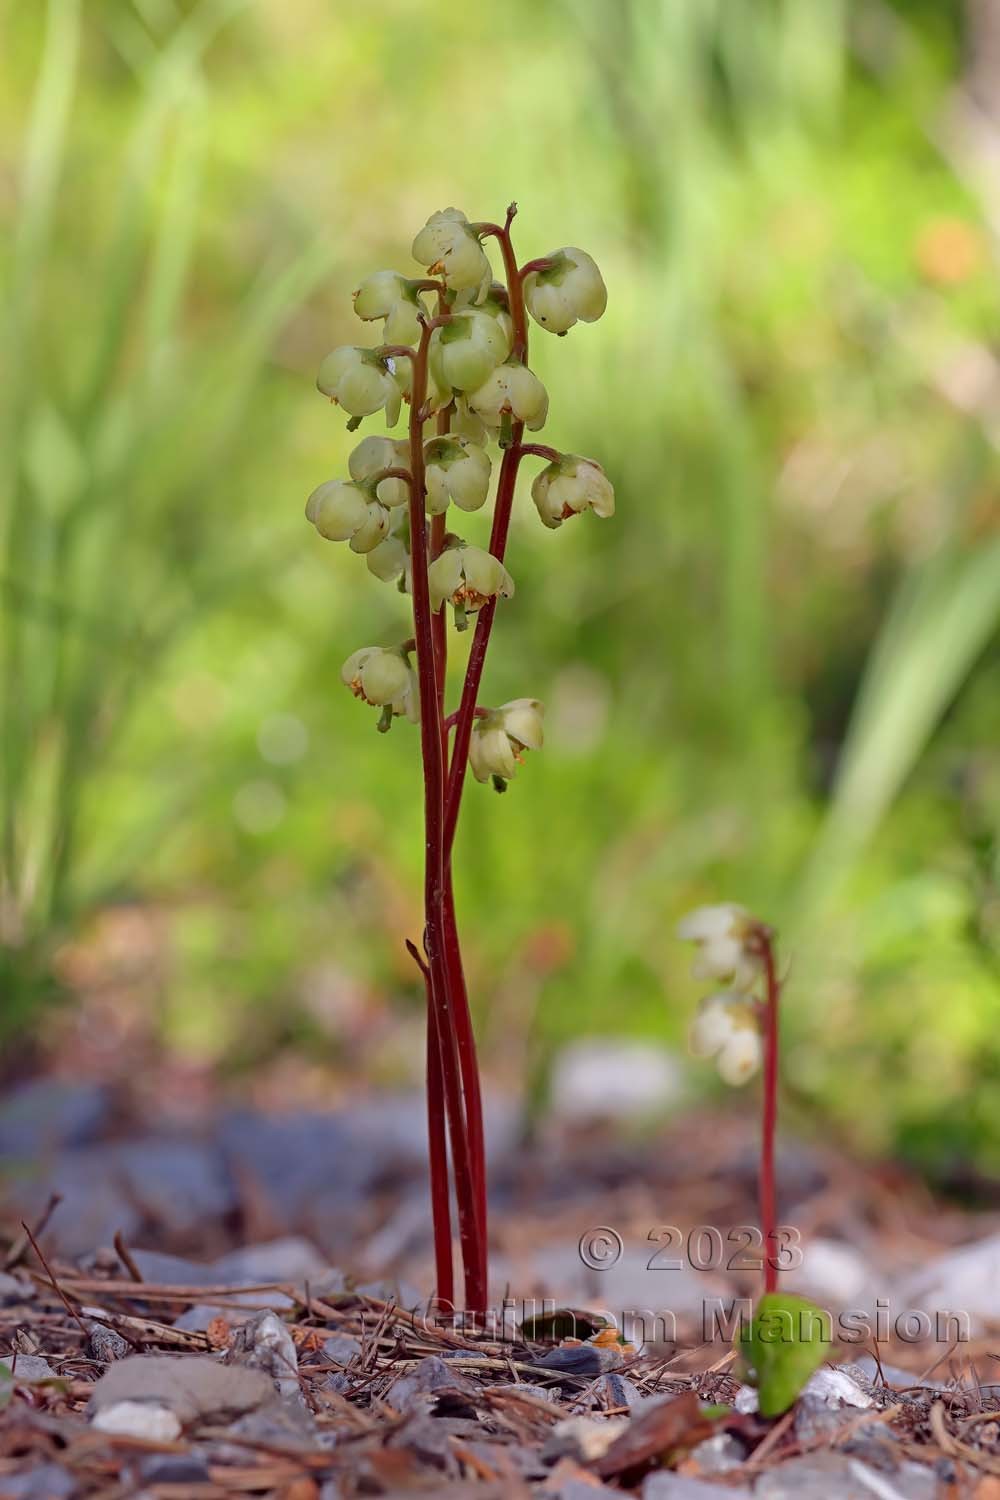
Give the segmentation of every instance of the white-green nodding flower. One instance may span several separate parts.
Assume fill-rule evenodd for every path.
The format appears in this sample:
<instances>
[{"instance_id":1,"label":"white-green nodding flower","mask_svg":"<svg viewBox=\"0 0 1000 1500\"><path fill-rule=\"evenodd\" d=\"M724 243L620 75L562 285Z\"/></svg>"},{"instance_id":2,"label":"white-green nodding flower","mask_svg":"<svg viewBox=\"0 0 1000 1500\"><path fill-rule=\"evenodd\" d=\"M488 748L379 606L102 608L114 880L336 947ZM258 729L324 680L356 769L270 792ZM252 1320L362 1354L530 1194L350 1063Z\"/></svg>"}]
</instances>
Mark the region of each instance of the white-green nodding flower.
<instances>
[{"instance_id":1,"label":"white-green nodding flower","mask_svg":"<svg viewBox=\"0 0 1000 1500\"><path fill-rule=\"evenodd\" d=\"M419 340L421 332L420 315L427 316L427 310L408 279L393 271L380 271L366 277L354 294L353 301L355 313L364 321L385 320L383 341L387 344L415 345Z\"/></svg>"},{"instance_id":2,"label":"white-green nodding flower","mask_svg":"<svg viewBox=\"0 0 1000 1500\"><path fill-rule=\"evenodd\" d=\"M531 493L541 520L549 529L556 529L572 515L589 509L602 518L613 516L615 508L614 490L601 467L596 461L571 454L565 454L537 474L532 486Z\"/></svg>"},{"instance_id":3,"label":"white-green nodding flower","mask_svg":"<svg viewBox=\"0 0 1000 1500\"><path fill-rule=\"evenodd\" d=\"M451 414L450 435L457 438L465 438L478 446L485 446L490 440L492 435L480 418L469 409L467 398L459 395L454 398L454 405Z\"/></svg>"},{"instance_id":4,"label":"white-green nodding flower","mask_svg":"<svg viewBox=\"0 0 1000 1500\"><path fill-rule=\"evenodd\" d=\"M677 934L682 940L695 942L698 950L692 966L694 978L728 980L739 989L749 988L760 974L760 958L751 942L755 926L754 920L743 907L732 903L697 908L678 924Z\"/></svg>"},{"instance_id":5,"label":"white-green nodding flower","mask_svg":"<svg viewBox=\"0 0 1000 1500\"><path fill-rule=\"evenodd\" d=\"M494 369L508 357L511 344L499 319L475 308L452 316L447 323L435 329L431 336L429 362L438 385L452 390L465 392L478 389Z\"/></svg>"},{"instance_id":6,"label":"white-green nodding flower","mask_svg":"<svg viewBox=\"0 0 1000 1500\"><path fill-rule=\"evenodd\" d=\"M350 455L348 465L352 480L360 484L371 479L382 470L393 468L409 469L409 443L372 434L361 441ZM376 488L376 496L386 507L393 508L406 505L409 500L410 487L407 481L396 478L386 478L379 481Z\"/></svg>"},{"instance_id":7,"label":"white-green nodding flower","mask_svg":"<svg viewBox=\"0 0 1000 1500\"><path fill-rule=\"evenodd\" d=\"M341 346L331 352L323 361L317 379L318 389L355 418L359 419L384 408L387 427L393 427L398 419L401 405L401 390L394 376L394 363L378 354L376 350L350 346Z\"/></svg>"},{"instance_id":8,"label":"white-green nodding flower","mask_svg":"<svg viewBox=\"0 0 1000 1500\"><path fill-rule=\"evenodd\" d=\"M413 241L412 252L414 259L428 269L430 275L440 274L449 288L455 290L476 288L478 300L487 294L492 280L490 263L475 232L463 212L453 207L433 214Z\"/></svg>"},{"instance_id":9,"label":"white-green nodding flower","mask_svg":"<svg viewBox=\"0 0 1000 1500\"><path fill-rule=\"evenodd\" d=\"M357 484L336 480L320 485L308 498L305 514L323 538L334 541L348 541L353 551L360 553L369 552L388 535L390 526L390 511Z\"/></svg>"},{"instance_id":10,"label":"white-green nodding flower","mask_svg":"<svg viewBox=\"0 0 1000 1500\"><path fill-rule=\"evenodd\" d=\"M381 581L397 584L403 593L412 593L412 558L406 541L401 535L391 534L366 554L366 564L369 571Z\"/></svg>"},{"instance_id":11,"label":"white-green nodding flower","mask_svg":"<svg viewBox=\"0 0 1000 1500\"><path fill-rule=\"evenodd\" d=\"M468 512L480 509L487 499L492 463L483 448L465 438L448 435L431 439L425 446L425 473L428 514L442 514L451 500L461 509Z\"/></svg>"},{"instance_id":12,"label":"white-green nodding flower","mask_svg":"<svg viewBox=\"0 0 1000 1500\"><path fill-rule=\"evenodd\" d=\"M734 1086L746 1082L758 1069L762 1061L763 1051L757 1016L752 1002L739 992L722 992L708 997L702 1001L690 1031L689 1040L690 1049L696 1056L715 1057L720 1075L724 1081Z\"/></svg>"},{"instance_id":13,"label":"white-green nodding flower","mask_svg":"<svg viewBox=\"0 0 1000 1500\"><path fill-rule=\"evenodd\" d=\"M425 397L427 415L433 415L447 406L452 399L451 388L441 384L438 380L433 368L428 363ZM395 365L395 381L404 400L410 405L412 392L412 362L408 359L400 359Z\"/></svg>"},{"instance_id":14,"label":"white-green nodding flower","mask_svg":"<svg viewBox=\"0 0 1000 1500\"><path fill-rule=\"evenodd\" d=\"M457 622L461 623L465 614L478 610L491 598L498 596L510 599L514 592L514 582L503 564L490 553L478 547L460 544L446 548L430 566L428 572L432 608L436 613L447 600L455 607Z\"/></svg>"},{"instance_id":15,"label":"white-green nodding flower","mask_svg":"<svg viewBox=\"0 0 1000 1500\"><path fill-rule=\"evenodd\" d=\"M499 283L493 282L482 300L477 303L473 290L467 289L456 293L451 304L451 311L456 314L474 307L478 311L495 319L499 324L506 338L509 351L513 343L513 326L509 304L509 297L506 287Z\"/></svg>"},{"instance_id":16,"label":"white-green nodding flower","mask_svg":"<svg viewBox=\"0 0 1000 1500\"><path fill-rule=\"evenodd\" d=\"M354 652L341 667L342 681L348 686L354 695L375 706L390 707L393 714L406 716L413 722L419 722L419 696L416 676L401 651L376 647L366 647Z\"/></svg>"},{"instance_id":17,"label":"white-green nodding flower","mask_svg":"<svg viewBox=\"0 0 1000 1500\"><path fill-rule=\"evenodd\" d=\"M545 424L548 408L548 396L544 386L535 374L523 364L509 362L501 365L492 372L480 387L468 396L470 410L494 431L500 427L504 414L509 414L513 419L523 421L530 430L538 430Z\"/></svg>"},{"instance_id":18,"label":"white-green nodding flower","mask_svg":"<svg viewBox=\"0 0 1000 1500\"><path fill-rule=\"evenodd\" d=\"M732 1086L739 1086L746 1082L760 1069L763 1059L763 1042L757 1029L743 1028L737 1030L720 1051L716 1060L718 1071L724 1082Z\"/></svg>"},{"instance_id":19,"label":"white-green nodding flower","mask_svg":"<svg viewBox=\"0 0 1000 1500\"><path fill-rule=\"evenodd\" d=\"M577 321L592 322L601 317L607 306L607 290L596 263L586 252L574 247L564 247L545 257L552 264L544 269L529 272L524 279L525 306L532 317L541 327L556 334L566 333Z\"/></svg>"},{"instance_id":20,"label":"white-green nodding flower","mask_svg":"<svg viewBox=\"0 0 1000 1500\"><path fill-rule=\"evenodd\" d=\"M511 701L475 720L470 741L469 762L476 779L483 783L496 776L506 782L513 778L525 752L542 749L544 707L540 701L528 697Z\"/></svg>"}]
</instances>

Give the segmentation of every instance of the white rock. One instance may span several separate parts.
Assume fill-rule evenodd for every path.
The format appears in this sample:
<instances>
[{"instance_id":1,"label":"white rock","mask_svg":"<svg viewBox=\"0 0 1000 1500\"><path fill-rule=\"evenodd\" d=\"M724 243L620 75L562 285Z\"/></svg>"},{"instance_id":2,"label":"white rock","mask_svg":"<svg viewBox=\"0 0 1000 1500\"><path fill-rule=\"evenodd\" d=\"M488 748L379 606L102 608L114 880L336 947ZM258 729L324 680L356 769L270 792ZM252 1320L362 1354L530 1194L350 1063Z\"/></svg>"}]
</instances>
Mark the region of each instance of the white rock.
<instances>
[{"instance_id":1,"label":"white rock","mask_svg":"<svg viewBox=\"0 0 1000 1500\"><path fill-rule=\"evenodd\" d=\"M677 1104L683 1095L685 1074L675 1056L665 1049L648 1044L607 1037L586 1039L568 1045L556 1057L552 1074L550 1097L550 1110L560 1121L571 1124L603 1119L626 1119L662 1113Z\"/></svg>"},{"instance_id":2,"label":"white rock","mask_svg":"<svg viewBox=\"0 0 1000 1500\"><path fill-rule=\"evenodd\" d=\"M871 1292L873 1269L871 1263L855 1248L840 1241L815 1237L804 1242L801 1267L783 1274L782 1281L787 1288L817 1301L824 1306L832 1304L846 1306L865 1301Z\"/></svg>"},{"instance_id":3,"label":"white rock","mask_svg":"<svg viewBox=\"0 0 1000 1500\"><path fill-rule=\"evenodd\" d=\"M581 1462L592 1462L602 1457L629 1424L629 1419L624 1417L598 1419L582 1416L565 1419L555 1424L545 1441L541 1455L543 1462L551 1462L560 1457L569 1455Z\"/></svg>"},{"instance_id":4,"label":"white rock","mask_svg":"<svg viewBox=\"0 0 1000 1500\"><path fill-rule=\"evenodd\" d=\"M873 1400L849 1375L838 1369L824 1366L814 1372L802 1388L801 1396L831 1407L851 1406L866 1408L873 1404ZM733 1403L734 1410L743 1415L758 1411L758 1393L753 1387L742 1384Z\"/></svg>"},{"instance_id":5,"label":"white rock","mask_svg":"<svg viewBox=\"0 0 1000 1500\"><path fill-rule=\"evenodd\" d=\"M181 1424L176 1415L166 1407L155 1403L139 1401L122 1401L98 1411L92 1419L92 1426L97 1430L116 1435L136 1437L153 1441L168 1442L177 1438L181 1432Z\"/></svg>"},{"instance_id":6,"label":"white rock","mask_svg":"<svg viewBox=\"0 0 1000 1500\"><path fill-rule=\"evenodd\" d=\"M850 1375L838 1368L823 1366L814 1372L803 1389L803 1394L829 1405L846 1405L861 1408L873 1406L873 1400Z\"/></svg>"},{"instance_id":7,"label":"white rock","mask_svg":"<svg viewBox=\"0 0 1000 1500\"><path fill-rule=\"evenodd\" d=\"M945 1253L903 1281L893 1301L893 1316L902 1319L909 1310L922 1310L932 1316L937 1313L952 1313L958 1316L967 1315L971 1329L996 1320L998 1313L997 1287L1000 1283L1000 1233L979 1241ZM946 1336L949 1341L954 1337L953 1333Z\"/></svg>"}]
</instances>

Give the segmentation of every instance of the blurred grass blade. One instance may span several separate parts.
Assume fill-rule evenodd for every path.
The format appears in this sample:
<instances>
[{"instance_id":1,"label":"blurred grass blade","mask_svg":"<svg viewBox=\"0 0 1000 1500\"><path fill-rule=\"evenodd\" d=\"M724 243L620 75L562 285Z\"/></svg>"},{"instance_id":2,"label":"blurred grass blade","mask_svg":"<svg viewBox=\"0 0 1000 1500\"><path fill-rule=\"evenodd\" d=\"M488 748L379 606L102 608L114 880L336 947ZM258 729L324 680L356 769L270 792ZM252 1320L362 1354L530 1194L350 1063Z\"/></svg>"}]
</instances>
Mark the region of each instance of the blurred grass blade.
<instances>
[{"instance_id":1,"label":"blurred grass blade","mask_svg":"<svg viewBox=\"0 0 1000 1500\"><path fill-rule=\"evenodd\" d=\"M805 910L825 900L866 846L925 749L933 733L1000 621L1000 540L971 553L944 552L914 572L900 588L872 654L850 726L828 816L809 866L803 900Z\"/></svg>"}]
</instances>

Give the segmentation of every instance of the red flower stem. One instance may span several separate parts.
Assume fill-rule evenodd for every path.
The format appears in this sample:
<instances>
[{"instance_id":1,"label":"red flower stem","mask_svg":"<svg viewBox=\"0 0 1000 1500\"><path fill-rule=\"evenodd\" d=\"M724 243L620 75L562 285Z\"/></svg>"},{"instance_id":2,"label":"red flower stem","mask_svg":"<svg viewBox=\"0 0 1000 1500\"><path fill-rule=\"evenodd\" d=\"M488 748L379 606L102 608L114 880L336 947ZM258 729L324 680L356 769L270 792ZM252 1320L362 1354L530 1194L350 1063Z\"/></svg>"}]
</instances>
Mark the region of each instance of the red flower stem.
<instances>
[{"instance_id":1,"label":"red flower stem","mask_svg":"<svg viewBox=\"0 0 1000 1500\"><path fill-rule=\"evenodd\" d=\"M427 384L427 356L431 332L445 320L431 319L422 324L420 344L413 360L409 435L411 484L409 505L412 559L414 632L421 717L421 747L424 779L425 827L424 940L450 1142L465 1281L465 1304L470 1311L485 1311L487 1290L482 1270L483 1256L478 1210L479 1193L472 1174L455 1015L451 998L446 953L444 819L445 756L428 577L429 550L426 529L426 492L423 447L423 413ZM436 1083L432 1070L428 1080L430 1096Z\"/></svg>"},{"instance_id":2,"label":"red flower stem","mask_svg":"<svg viewBox=\"0 0 1000 1500\"><path fill-rule=\"evenodd\" d=\"M477 713L477 702L497 604L494 596L479 610L456 722L448 780L445 813L445 844L446 858L451 855L461 801L473 723ZM519 461L521 456L520 441L523 424L519 422L513 424L513 446L506 450L502 463L489 548L490 552L502 561L505 552Z\"/></svg>"},{"instance_id":3,"label":"red flower stem","mask_svg":"<svg viewBox=\"0 0 1000 1500\"><path fill-rule=\"evenodd\" d=\"M534 455L545 459L550 463L558 461L562 456L559 451L547 445L532 443L521 444L521 455Z\"/></svg>"},{"instance_id":4,"label":"red flower stem","mask_svg":"<svg viewBox=\"0 0 1000 1500\"><path fill-rule=\"evenodd\" d=\"M435 1301L449 1310L454 1309L454 1286L446 1125L441 1056L429 969L414 943L407 941L405 945L424 978L428 1015L427 1038L427 1096L430 1181L436 1276Z\"/></svg>"},{"instance_id":5,"label":"red flower stem","mask_svg":"<svg viewBox=\"0 0 1000 1500\"><path fill-rule=\"evenodd\" d=\"M478 1271L484 1285L488 1283L488 1248L485 1146L481 1085L474 1031L457 926L451 862L446 858L443 913L446 966L455 1023L464 1098L471 1173L476 1198L480 1230ZM438 671L438 709L441 720L443 762L447 767L449 722L444 713L445 675L447 644L446 607L444 603L434 619L436 663ZM431 557L435 559L442 551L446 534L446 517L444 513L431 520ZM442 437L450 430L451 410L450 406L437 414L436 431ZM439 301L439 313L445 310L442 297Z\"/></svg>"},{"instance_id":6,"label":"red flower stem","mask_svg":"<svg viewBox=\"0 0 1000 1500\"><path fill-rule=\"evenodd\" d=\"M770 934L763 932L760 940L766 987L764 1007L764 1064L761 1151L759 1181L760 1213L764 1260L765 1294L776 1291L778 1282L777 1267L778 1243L776 1214L775 1145L778 1079L780 983L777 976L773 944Z\"/></svg>"},{"instance_id":7,"label":"red flower stem","mask_svg":"<svg viewBox=\"0 0 1000 1500\"><path fill-rule=\"evenodd\" d=\"M444 1081L440 1041L429 970L421 963L424 974L428 1008L426 1065L427 1069L428 1142L432 1215L436 1276L436 1302L450 1310L454 1308L454 1273L453 1268Z\"/></svg>"},{"instance_id":8,"label":"red flower stem","mask_svg":"<svg viewBox=\"0 0 1000 1500\"><path fill-rule=\"evenodd\" d=\"M493 597L479 612L457 716L448 778L445 814L445 858L450 860L462 795L473 723L497 602ZM508 209L504 225L482 224L475 226L480 235L497 237L503 259L513 331L512 357L524 364L528 351L527 326L522 283L510 234L510 226L517 209L513 202ZM499 479L489 549L501 562L505 554L519 463L522 455L523 422L515 421L512 425L510 446L504 452Z\"/></svg>"}]
</instances>

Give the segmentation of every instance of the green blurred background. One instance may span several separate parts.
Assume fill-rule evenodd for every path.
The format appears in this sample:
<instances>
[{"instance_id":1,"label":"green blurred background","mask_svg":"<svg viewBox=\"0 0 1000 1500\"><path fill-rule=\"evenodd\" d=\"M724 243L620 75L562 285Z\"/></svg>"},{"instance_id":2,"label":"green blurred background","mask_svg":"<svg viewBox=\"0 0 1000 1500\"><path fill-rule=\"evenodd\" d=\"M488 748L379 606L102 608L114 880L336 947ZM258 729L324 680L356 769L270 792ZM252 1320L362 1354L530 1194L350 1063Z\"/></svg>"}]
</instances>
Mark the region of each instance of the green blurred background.
<instances>
[{"instance_id":1,"label":"green blurred background","mask_svg":"<svg viewBox=\"0 0 1000 1500\"><path fill-rule=\"evenodd\" d=\"M344 471L351 440L312 380L329 347L376 336L353 319L349 294L368 270L410 266L409 243L430 212L454 202L475 219L499 217L514 197L521 259L570 243L595 255L611 291L607 317L558 341L535 331L531 358L553 397L545 441L598 457L616 483L618 517L543 531L529 501L518 508L510 556L518 596L502 609L487 674L486 701L536 694L548 704L548 742L503 798L470 784L457 859L460 912L487 1069L539 1086L559 1044L585 1033L649 1035L680 1047L697 994L672 927L694 903L738 899L779 925L789 960L787 1073L800 1118L867 1151L895 1151L939 1175L1000 1164L1000 902L998 874L1000 617L998 286L1000 17L992 0L511 0L504 6L290 0L5 0L0 143L5 285L0 433L3 1023L13 1058L44 1051L53 1017L96 1006L101 1025L128 1010L163 1052L248 1079L285 1058L299 1094L354 1076L390 1083L414 1076L422 1001L401 942L419 929L420 797L417 736L404 724L384 739L338 679L350 650L400 635L405 602L303 522L306 493Z\"/></svg>"}]
</instances>

